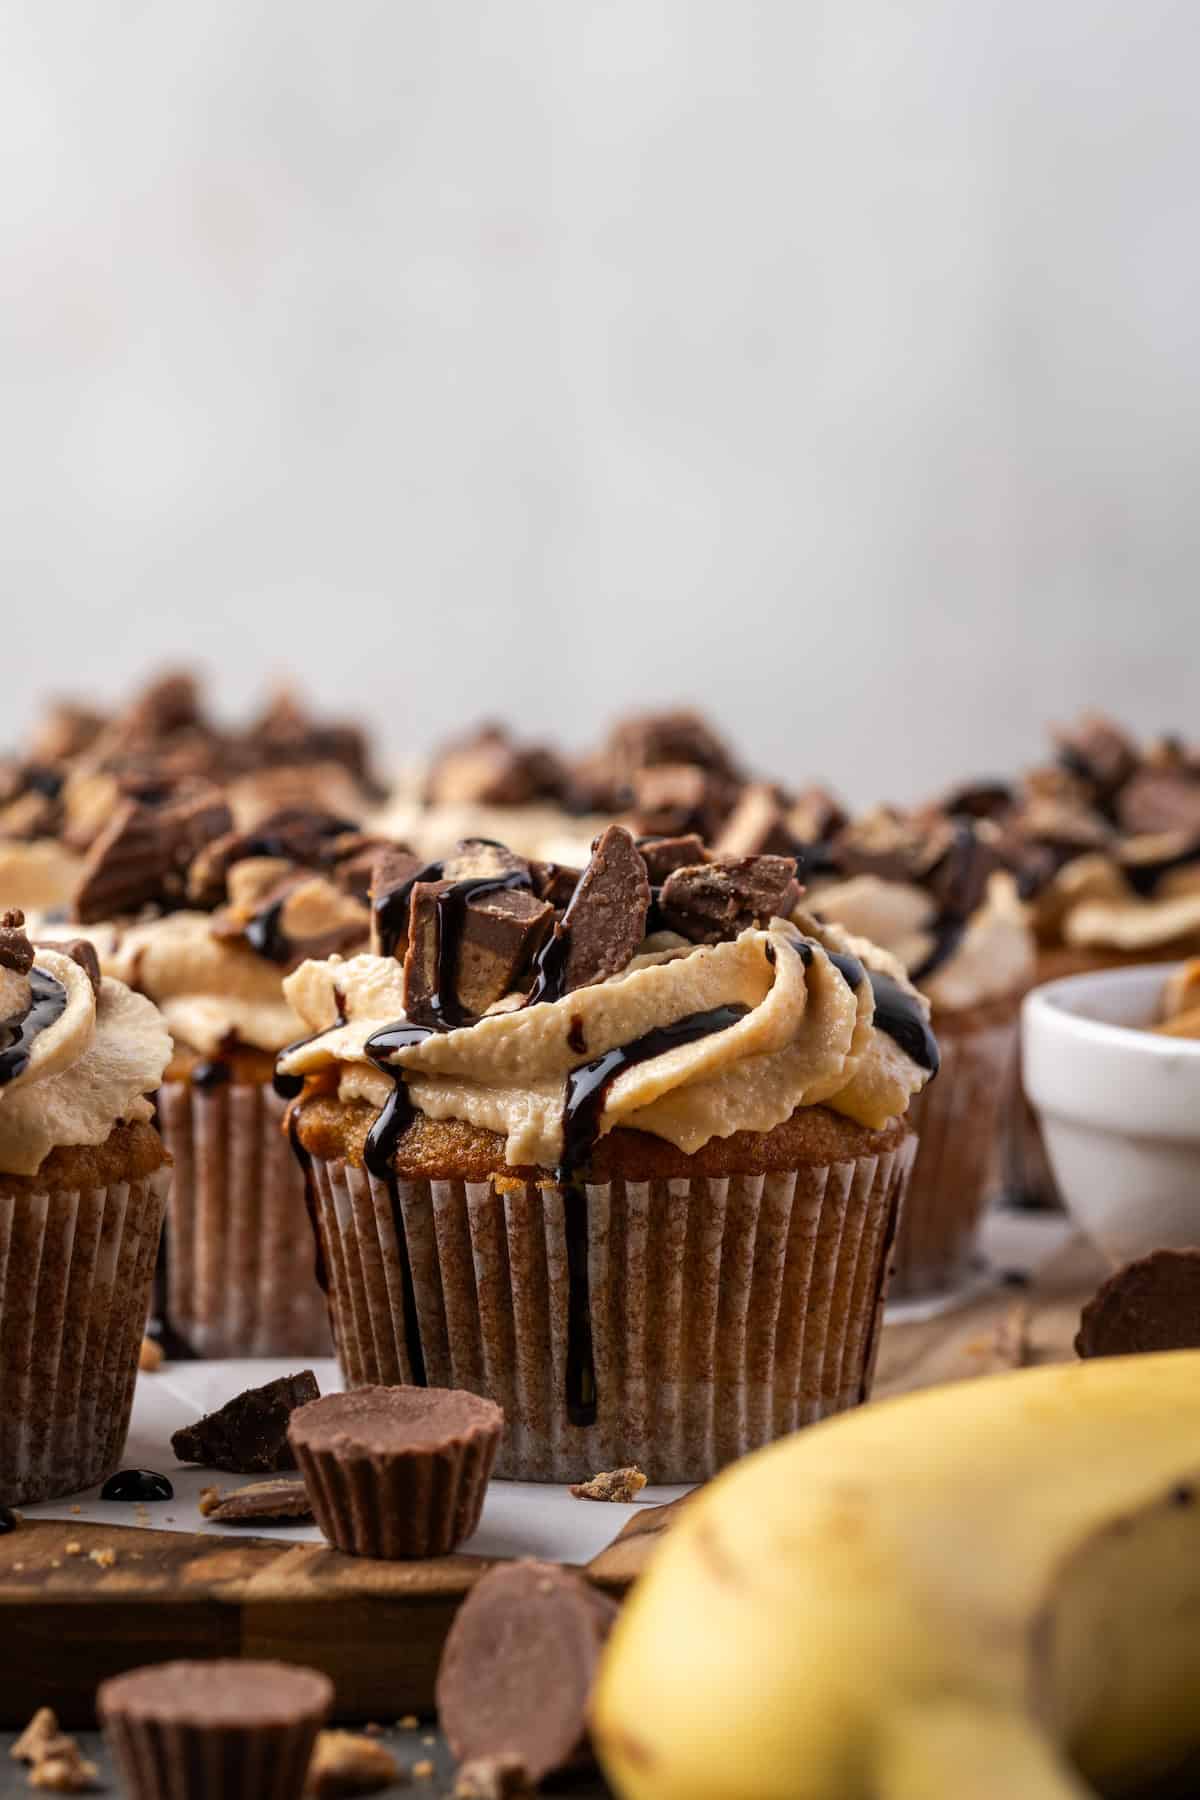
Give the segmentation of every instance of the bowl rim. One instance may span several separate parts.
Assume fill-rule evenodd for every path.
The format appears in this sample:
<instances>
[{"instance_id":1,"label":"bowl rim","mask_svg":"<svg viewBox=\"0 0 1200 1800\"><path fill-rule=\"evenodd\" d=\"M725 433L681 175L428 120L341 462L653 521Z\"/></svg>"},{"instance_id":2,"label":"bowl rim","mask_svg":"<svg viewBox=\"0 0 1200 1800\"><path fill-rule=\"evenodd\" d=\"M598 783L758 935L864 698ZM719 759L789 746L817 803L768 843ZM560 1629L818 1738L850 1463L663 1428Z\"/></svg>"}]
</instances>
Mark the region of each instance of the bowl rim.
<instances>
[{"instance_id":1,"label":"bowl rim","mask_svg":"<svg viewBox=\"0 0 1200 1800\"><path fill-rule=\"evenodd\" d=\"M1148 962L1103 970L1079 972L1058 978L1030 990L1022 1005L1028 1020L1036 1015L1056 1021L1057 1027L1078 1038L1109 1044L1128 1053L1153 1056L1200 1057L1200 1040L1159 1034L1143 1026L1117 1023L1074 1010L1062 1003L1061 995L1084 986L1104 987L1135 986L1152 972L1164 979L1183 965L1183 958L1170 961Z\"/></svg>"}]
</instances>

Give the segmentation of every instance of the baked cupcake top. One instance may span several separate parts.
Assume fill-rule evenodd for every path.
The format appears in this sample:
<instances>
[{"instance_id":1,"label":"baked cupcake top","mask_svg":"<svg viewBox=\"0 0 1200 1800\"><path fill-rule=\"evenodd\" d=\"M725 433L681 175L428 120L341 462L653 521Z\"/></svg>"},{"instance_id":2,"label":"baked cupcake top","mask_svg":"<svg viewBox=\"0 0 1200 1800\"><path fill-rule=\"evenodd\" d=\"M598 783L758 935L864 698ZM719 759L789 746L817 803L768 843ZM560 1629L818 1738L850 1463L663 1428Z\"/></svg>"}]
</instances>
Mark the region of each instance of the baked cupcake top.
<instances>
[{"instance_id":1,"label":"baked cupcake top","mask_svg":"<svg viewBox=\"0 0 1200 1800\"><path fill-rule=\"evenodd\" d=\"M382 1109L367 1150L384 1161L412 1106L432 1119L460 1119L503 1137L508 1165L559 1167L584 1161L593 1142L619 1125L653 1133L686 1152L739 1131L769 1132L801 1107L823 1104L873 1129L894 1121L937 1068L937 1049L928 1026L928 1008L893 957L803 912L793 857L714 858L693 837L637 841L626 828L611 825L600 835L584 872L524 861L499 844L471 842L435 871L396 865L375 891L375 953L306 962L285 981L286 995L310 1034L278 1059L279 1081L294 1094L306 1078Z\"/></svg>"},{"instance_id":2,"label":"baked cupcake top","mask_svg":"<svg viewBox=\"0 0 1200 1800\"><path fill-rule=\"evenodd\" d=\"M961 1010L1019 993L1032 977L1035 943L1008 851L997 825L962 811L905 815L882 808L843 828L826 847L825 872L814 883L810 902L818 915L883 945L903 964L909 976L939 1011Z\"/></svg>"},{"instance_id":3,"label":"baked cupcake top","mask_svg":"<svg viewBox=\"0 0 1200 1800\"><path fill-rule=\"evenodd\" d=\"M92 946L84 941L55 948L30 945L21 912L8 912L0 925L0 1170L15 1175L34 1175L49 1153L59 1147L101 1144L118 1122L149 1121L154 1113L148 1094L157 1088L172 1051L171 1038L156 1006L115 979L101 976Z\"/></svg>"},{"instance_id":4,"label":"baked cupcake top","mask_svg":"<svg viewBox=\"0 0 1200 1800\"><path fill-rule=\"evenodd\" d=\"M272 1054L293 1039L301 1026L283 996L283 977L306 958L366 945L369 930L368 889L380 843L359 833L351 822L311 809L282 809L249 830L237 829L220 788L192 778L159 792L152 801L129 795L87 853L73 903L76 918L91 927L105 970L161 1005L172 1034L182 1046L210 1057L240 1046ZM55 925L50 935L71 931L72 925Z\"/></svg>"}]
</instances>

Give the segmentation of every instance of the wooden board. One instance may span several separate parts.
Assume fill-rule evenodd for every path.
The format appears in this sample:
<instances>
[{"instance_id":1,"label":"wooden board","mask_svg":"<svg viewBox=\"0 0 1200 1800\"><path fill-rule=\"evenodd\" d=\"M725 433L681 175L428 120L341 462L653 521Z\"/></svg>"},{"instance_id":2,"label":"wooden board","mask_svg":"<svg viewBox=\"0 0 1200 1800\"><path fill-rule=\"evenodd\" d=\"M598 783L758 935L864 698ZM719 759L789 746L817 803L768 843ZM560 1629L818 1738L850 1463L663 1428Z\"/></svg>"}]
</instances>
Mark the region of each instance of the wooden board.
<instances>
[{"instance_id":1,"label":"wooden board","mask_svg":"<svg viewBox=\"0 0 1200 1800\"><path fill-rule=\"evenodd\" d=\"M458 1604L490 1563L464 1555L412 1564L367 1562L312 1544L280 1544L267 1537L230 1537L28 1520L0 1540L0 1623L5 1645L5 1678L0 1684L0 1726L18 1727L42 1704L52 1704L65 1724L81 1727L92 1722L95 1685L107 1675L142 1663L182 1656L278 1656L324 1669L335 1682L340 1718L389 1722L408 1712L429 1711L441 1648ZM883 1336L875 1389L877 1398L984 1373L1004 1361L1014 1334L1013 1307L1027 1309L1029 1361L1069 1359L1080 1307L1106 1273L1093 1252L1078 1243L1063 1252L1028 1290L1001 1289L929 1322L888 1327ZM619 1596L642 1570L687 1499L668 1507L644 1509L588 1567L589 1578Z\"/></svg>"}]
</instances>

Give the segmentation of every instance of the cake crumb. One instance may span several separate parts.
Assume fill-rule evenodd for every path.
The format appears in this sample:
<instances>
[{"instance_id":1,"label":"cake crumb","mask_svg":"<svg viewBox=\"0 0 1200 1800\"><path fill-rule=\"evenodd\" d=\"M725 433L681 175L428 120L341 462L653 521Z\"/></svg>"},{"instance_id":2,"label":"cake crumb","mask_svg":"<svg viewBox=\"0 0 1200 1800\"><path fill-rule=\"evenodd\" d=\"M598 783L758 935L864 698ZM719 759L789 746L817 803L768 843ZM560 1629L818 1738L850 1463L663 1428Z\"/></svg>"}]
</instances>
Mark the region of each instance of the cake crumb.
<instances>
[{"instance_id":1,"label":"cake crumb","mask_svg":"<svg viewBox=\"0 0 1200 1800\"><path fill-rule=\"evenodd\" d=\"M206 1517L212 1514L221 1503L221 1495L219 1489L214 1486L209 1486L202 1489L199 1496L198 1507L201 1514Z\"/></svg>"},{"instance_id":2,"label":"cake crumb","mask_svg":"<svg viewBox=\"0 0 1200 1800\"><path fill-rule=\"evenodd\" d=\"M401 1717L397 1722L400 1729L407 1730L417 1730L420 1722L417 1714L409 1713Z\"/></svg>"},{"instance_id":3,"label":"cake crumb","mask_svg":"<svg viewBox=\"0 0 1200 1800\"><path fill-rule=\"evenodd\" d=\"M573 1497L587 1500L618 1503L631 1503L639 1492L646 1486L646 1476L636 1465L598 1473L587 1481L571 1485L569 1491Z\"/></svg>"},{"instance_id":4,"label":"cake crumb","mask_svg":"<svg viewBox=\"0 0 1200 1800\"><path fill-rule=\"evenodd\" d=\"M473 1759L463 1764L459 1771L454 1792L455 1800L525 1800L536 1792L529 1780L527 1767L520 1756L509 1751Z\"/></svg>"},{"instance_id":5,"label":"cake crumb","mask_svg":"<svg viewBox=\"0 0 1200 1800\"><path fill-rule=\"evenodd\" d=\"M435 1766L432 1760L424 1759L414 1764L411 1771L412 1775L420 1779L431 1779L435 1773Z\"/></svg>"},{"instance_id":6,"label":"cake crumb","mask_svg":"<svg viewBox=\"0 0 1200 1800\"><path fill-rule=\"evenodd\" d=\"M80 1541L72 1539L65 1544L64 1549L65 1555L73 1557L83 1554L83 1547Z\"/></svg>"},{"instance_id":7,"label":"cake crumb","mask_svg":"<svg viewBox=\"0 0 1200 1800\"><path fill-rule=\"evenodd\" d=\"M337 1730L319 1732L309 1769L305 1793L320 1800L332 1800L374 1793L402 1779L402 1770L391 1752L368 1736Z\"/></svg>"},{"instance_id":8,"label":"cake crumb","mask_svg":"<svg viewBox=\"0 0 1200 1800\"><path fill-rule=\"evenodd\" d=\"M112 1568L117 1562L117 1552L111 1547L105 1546L92 1549L88 1554L89 1560L102 1569Z\"/></svg>"},{"instance_id":9,"label":"cake crumb","mask_svg":"<svg viewBox=\"0 0 1200 1800\"><path fill-rule=\"evenodd\" d=\"M82 1511L82 1507L78 1504L74 1504L69 1509L72 1515L80 1515Z\"/></svg>"},{"instance_id":10,"label":"cake crumb","mask_svg":"<svg viewBox=\"0 0 1200 1800\"><path fill-rule=\"evenodd\" d=\"M162 1347L159 1343L145 1335L140 1346L138 1365L141 1372L153 1373L160 1369L165 1359Z\"/></svg>"},{"instance_id":11,"label":"cake crumb","mask_svg":"<svg viewBox=\"0 0 1200 1800\"><path fill-rule=\"evenodd\" d=\"M60 1726L56 1715L50 1707L44 1706L36 1710L28 1724L11 1748L10 1755L13 1759L33 1763L37 1762L44 1754L45 1745L60 1737Z\"/></svg>"}]
</instances>

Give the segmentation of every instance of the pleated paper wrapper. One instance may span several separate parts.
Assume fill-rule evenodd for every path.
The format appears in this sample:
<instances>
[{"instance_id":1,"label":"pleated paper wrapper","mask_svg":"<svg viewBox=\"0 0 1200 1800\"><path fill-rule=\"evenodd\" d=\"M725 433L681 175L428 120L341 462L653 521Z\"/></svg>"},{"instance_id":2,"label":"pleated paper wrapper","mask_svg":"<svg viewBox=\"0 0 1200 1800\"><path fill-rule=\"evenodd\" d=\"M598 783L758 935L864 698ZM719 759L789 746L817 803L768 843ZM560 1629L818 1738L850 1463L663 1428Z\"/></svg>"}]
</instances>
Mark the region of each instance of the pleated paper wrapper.
<instances>
[{"instance_id":1,"label":"pleated paper wrapper","mask_svg":"<svg viewBox=\"0 0 1200 1800\"><path fill-rule=\"evenodd\" d=\"M588 1295L597 1398L595 1423L572 1424L566 1404L569 1281L563 1191L550 1180L396 1181L393 1188L345 1161L313 1158L312 1171L338 1356L348 1386L412 1380L405 1330L405 1245L427 1381L482 1393L503 1406L507 1428L495 1470L510 1478L564 1482L634 1463L655 1483L698 1482L754 1447L864 1400L871 1382L897 1217L915 1149L911 1135L884 1154L786 1173L588 1184L586 1191Z\"/></svg>"},{"instance_id":2,"label":"pleated paper wrapper","mask_svg":"<svg viewBox=\"0 0 1200 1800\"><path fill-rule=\"evenodd\" d=\"M160 1132L175 1161L175 1180L167 1223L166 1312L171 1327L193 1352L207 1358L330 1354L331 1340L326 1305L316 1281L313 1236L306 1209L304 1180L282 1127L284 1105L268 1084L228 1083L208 1089L177 1080L164 1084L157 1095Z\"/></svg>"},{"instance_id":3,"label":"pleated paper wrapper","mask_svg":"<svg viewBox=\"0 0 1200 1800\"><path fill-rule=\"evenodd\" d=\"M7 1504L32 1503L73 1493L101 1481L118 1466L126 1438L171 1170L167 1166L138 1181L85 1190L24 1191L0 1196L0 1494Z\"/></svg>"},{"instance_id":4,"label":"pleated paper wrapper","mask_svg":"<svg viewBox=\"0 0 1200 1800\"><path fill-rule=\"evenodd\" d=\"M939 1073L910 1104L908 1120L918 1135L919 1147L897 1239L891 1293L893 1298L920 1297L954 1289L970 1274L975 1258L980 1227L989 1198L999 1188L1002 1141L1013 1080L1017 1041L1017 1002L1009 1021L958 1032L934 1018L942 1062Z\"/></svg>"}]
</instances>

